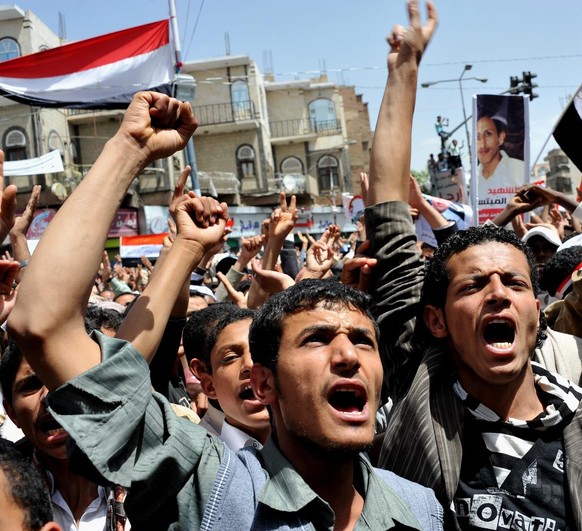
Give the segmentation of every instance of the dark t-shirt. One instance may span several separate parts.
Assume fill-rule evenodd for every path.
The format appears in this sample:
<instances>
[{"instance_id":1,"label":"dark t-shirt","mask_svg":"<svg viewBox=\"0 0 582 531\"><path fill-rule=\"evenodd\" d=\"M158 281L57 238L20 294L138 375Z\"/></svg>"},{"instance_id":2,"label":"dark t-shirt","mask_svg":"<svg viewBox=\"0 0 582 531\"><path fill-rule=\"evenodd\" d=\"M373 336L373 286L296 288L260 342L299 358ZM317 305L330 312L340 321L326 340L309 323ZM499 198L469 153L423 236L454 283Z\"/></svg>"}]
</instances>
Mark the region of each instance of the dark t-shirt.
<instances>
[{"instance_id":1,"label":"dark t-shirt","mask_svg":"<svg viewBox=\"0 0 582 531\"><path fill-rule=\"evenodd\" d=\"M518 427L502 422L489 422L477 419L467 413L464 434L464 449L460 481L455 497L455 508L460 529L484 529L495 530L514 529L527 531L564 530L574 530L564 467L564 457L562 435L564 427L556 426L546 430ZM503 448L502 452L489 449L486 440L495 440L498 448ZM524 452L523 457L517 457Z\"/></svg>"}]
</instances>

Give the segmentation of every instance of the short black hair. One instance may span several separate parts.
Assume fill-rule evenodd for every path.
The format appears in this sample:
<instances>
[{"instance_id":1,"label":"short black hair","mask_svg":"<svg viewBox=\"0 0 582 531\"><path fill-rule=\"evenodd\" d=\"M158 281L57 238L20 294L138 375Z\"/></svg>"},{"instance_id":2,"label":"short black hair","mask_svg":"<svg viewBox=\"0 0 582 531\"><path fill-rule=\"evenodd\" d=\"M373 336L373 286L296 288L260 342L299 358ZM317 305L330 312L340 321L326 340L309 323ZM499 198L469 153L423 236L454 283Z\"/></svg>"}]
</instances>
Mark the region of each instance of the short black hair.
<instances>
[{"instance_id":1,"label":"short black hair","mask_svg":"<svg viewBox=\"0 0 582 531\"><path fill-rule=\"evenodd\" d=\"M556 253L549 259L545 265L543 278L541 283L543 288L553 297L560 286L567 278L571 276L574 270L582 261L582 246L571 246Z\"/></svg>"},{"instance_id":2,"label":"short black hair","mask_svg":"<svg viewBox=\"0 0 582 531\"><path fill-rule=\"evenodd\" d=\"M426 274L422 289L420 310L429 304L439 308L445 308L446 296L450 280L448 265L451 257L464 251L473 246L497 243L513 246L524 254L529 267L530 278L534 295L537 296L539 290L538 269L533 255L529 247L525 244L511 231L492 225L483 225L459 231L452 235L438 247L434 254L432 261L428 262L426 268ZM547 325L542 313L540 317L540 324L536 346L540 348L546 336L545 331ZM421 328L421 333L427 337L432 337L427 328ZM419 322L424 324L424 320L420 317Z\"/></svg>"},{"instance_id":3,"label":"short black hair","mask_svg":"<svg viewBox=\"0 0 582 531\"><path fill-rule=\"evenodd\" d=\"M85 318L85 329L89 334L94 330L101 331L102 328L112 331L117 332L123 321L123 317L120 312L111 308L104 308L97 305L88 306Z\"/></svg>"},{"instance_id":4,"label":"short black hair","mask_svg":"<svg viewBox=\"0 0 582 531\"><path fill-rule=\"evenodd\" d=\"M35 467L19 452L12 443L0 438L0 471L5 477L5 483L8 487L6 493L24 513L24 526L27 531L38 531L47 523L53 520L53 510L46 486Z\"/></svg>"},{"instance_id":5,"label":"short black hair","mask_svg":"<svg viewBox=\"0 0 582 531\"><path fill-rule=\"evenodd\" d=\"M348 308L357 310L372 321L378 339L379 329L370 311L371 298L366 294L343 284L333 279L322 280L312 279L306 279L299 282L290 288L271 297L258 311L251 325L249 335L249 343L253 362L258 363L276 372L283 322L285 318L303 311L309 311L321 306L326 309Z\"/></svg>"},{"instance_id":6,"label":"short black hair","mask_svg":"<svg viewBox=\"0 0 582 531\"><path fill-rule=\"evenodd\" d=\"M0 359L0 386L1 386L4 398L8 404L12 405L13 399L12 387L13 387L17 372L22 363L23 357L22 353L12 338L10 339Z\"/></svg>"},{"instance_id":7,"label":"short black hair","mask_svg":"<svg viewBox=\"0 0 582 531\"><path fill-rule=\"evenodd\" d=\"M242 309L231 303L217 303L193 313L189 318L184 328L183 335L183 346L189 365L193 358L197 358L203 362L208 373L212 372L211 365L210 354L219 335L225 327L235 322L254 318L255 311L250 309Z\"/></svg>"}]
</instances>

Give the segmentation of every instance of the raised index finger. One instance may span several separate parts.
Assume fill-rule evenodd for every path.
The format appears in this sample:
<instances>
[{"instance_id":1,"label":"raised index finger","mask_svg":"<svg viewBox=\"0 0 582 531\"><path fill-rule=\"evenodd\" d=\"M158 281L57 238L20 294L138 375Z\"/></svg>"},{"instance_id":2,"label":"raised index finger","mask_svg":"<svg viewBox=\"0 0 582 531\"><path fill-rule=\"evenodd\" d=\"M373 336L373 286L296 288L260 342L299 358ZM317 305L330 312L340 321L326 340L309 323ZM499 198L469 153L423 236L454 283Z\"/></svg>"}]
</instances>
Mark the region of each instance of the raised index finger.
<instances>
[{"instance_id":1,"label":"raised index finger","mask_svg":"<svg viewBox=\"0 0 582 531\"><path fill-rule=\"evenodd\" d=\"M280 195L280 208L282 212L285 212L287 209L286 195L285 192L281 192Z\"/></svg>"}]
</instances>

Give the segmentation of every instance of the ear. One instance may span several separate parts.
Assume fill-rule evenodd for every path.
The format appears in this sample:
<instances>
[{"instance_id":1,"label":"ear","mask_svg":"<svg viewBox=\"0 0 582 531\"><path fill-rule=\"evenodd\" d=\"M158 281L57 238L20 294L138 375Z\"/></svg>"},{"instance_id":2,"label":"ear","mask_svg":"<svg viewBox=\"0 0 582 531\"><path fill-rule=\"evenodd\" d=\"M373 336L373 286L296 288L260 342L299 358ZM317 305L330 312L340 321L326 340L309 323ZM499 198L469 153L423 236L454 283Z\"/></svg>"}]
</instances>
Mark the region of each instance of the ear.
<instances>
[{"instance_id":1,"label":"ear","mask_svg":"<svg viewBox=\"0 0 582 531\"><path fill-rule=\"evenodd\" d=\"M3 400L3 406L8 416L15 425L19 428L20 428L20 426L18 422L13 408L11 404L10 404L5 400Z\"/></svg>"},{"instance_id":2,"label":"ear","mask_svg":"<svg viewBox=\"0 0 582 531\"><path fill-rule=\"evenodd\" d=\"M432 305L426 305L423 311L423 316L425 324L435 338L441 339L449 336L443 309Z\"/></svg>"},{"instance_id":3,"label":"ear","mask_svg":"<svg viewBox=\"0 0 582 531\"><path fill-rule=\"evenodd\" d=\"M507 132L503 131L498 135L499 142L499 146L503 145L506 137L506 133Z\"/></svg>"},{"instance_id":4,"label":"ear","mask_svg":"<svg viewBox=\"0 0 582 531\"><path fill-rule=\"evenodd\" d=\"M277 396L274 376L271 370L257 363L254 363L251 369L250 378L251 385L255 395L258 400L265 405L273 404L276 400Z\"/></svg>"},{"instance_id":5,"label":"ear","mask_svg":"<svg viewBox=\"0 0 582 531\"><path fill-rule=\"evenodd\" d=\"M217 400L216 392L214 388L212 375L206 370L206 365L203 361L196 358L193 358L190 363L190 369L197 377L200 381L203 393L209 398L212 399Z\"/></svg>"}]
</instances>

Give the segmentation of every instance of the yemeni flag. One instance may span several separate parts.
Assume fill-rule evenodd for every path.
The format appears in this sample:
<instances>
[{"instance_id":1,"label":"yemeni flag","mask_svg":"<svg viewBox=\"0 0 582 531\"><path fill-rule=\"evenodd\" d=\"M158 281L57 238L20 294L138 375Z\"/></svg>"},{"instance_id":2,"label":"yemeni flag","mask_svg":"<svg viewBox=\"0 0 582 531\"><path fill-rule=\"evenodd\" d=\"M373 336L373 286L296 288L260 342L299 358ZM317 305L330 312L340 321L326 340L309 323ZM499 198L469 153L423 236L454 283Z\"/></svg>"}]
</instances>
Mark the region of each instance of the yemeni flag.
<instances>
[{"instance_id":1,"label":"yemeni flag","mask_svg":"<svg viewBox=\"0 0 582 531\"><path fill-rule=\"evenodd\" d=\"M0 63L0 94L20 103L43 107L96 109L126 108L134 93L141 90L152 90L170 94L174 72L169 35L169 20L156 22L115 32L10 60Z\"/></svg>"},{"instance_id":2,"label":"yemeni flag","mask_svg":"<svg viewBox=\"0 0 582 531\"><path fill-rule=\"evenodd\" d=\"M578 169L582 171L582 151L581 147L582 127L582 87L581 87L574 96L555 127L553 135L557 143Z\"/></svg>"}]
</instances>

